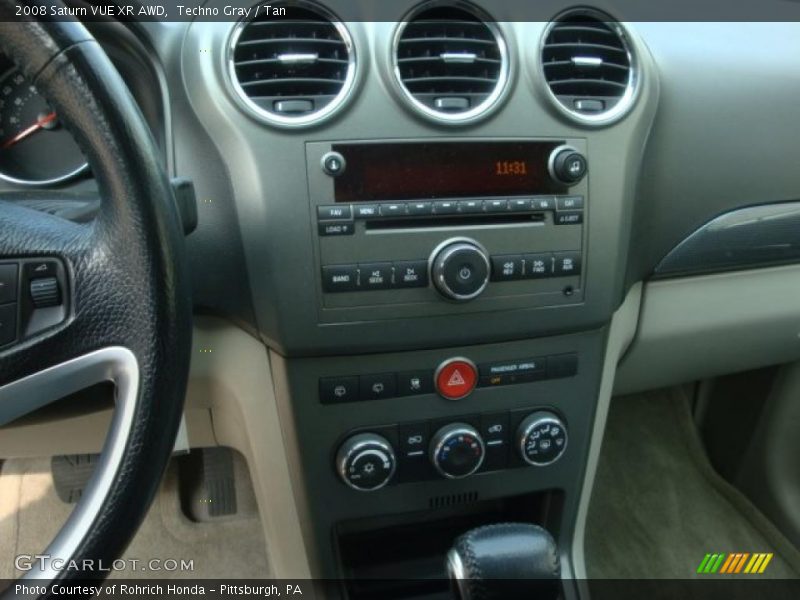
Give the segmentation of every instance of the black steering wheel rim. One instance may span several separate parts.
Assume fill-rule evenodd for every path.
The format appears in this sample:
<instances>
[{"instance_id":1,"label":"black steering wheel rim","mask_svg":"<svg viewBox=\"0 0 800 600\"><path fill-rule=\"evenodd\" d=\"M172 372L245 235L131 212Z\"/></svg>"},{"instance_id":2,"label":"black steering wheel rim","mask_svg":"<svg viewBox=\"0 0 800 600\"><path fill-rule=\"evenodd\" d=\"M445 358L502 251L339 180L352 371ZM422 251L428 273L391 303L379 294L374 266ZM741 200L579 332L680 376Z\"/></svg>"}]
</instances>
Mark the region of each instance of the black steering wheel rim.
<instances>
[{"instance_id":1,"label":"black steering wheel rim","mask_svg":"<svg viewBox=\"0 0 800 600\"><path fill-rule=\"evenodd\" d=\"M90 33L79 22L23 20L15 15L19 0L0 0L0 46L48 101L85 152L100 190L101 210L93 223L80 225L4 201L0 194L0 259L56 258L64 264L68 277L69 313L62 323L0 352L0 409L13 417L55 399L53 381L62 374L64 395L94 378L117 383L117 406L111 430L92 481L97 483L91 503L82 499L54 543L61 555L78 565L108 563L122 554L150 506L168 461L181 420L189 365L191 337L191 303L181 225L168 179L148 126L118 73ZM54 580L103 576L99 573L67 568L27 574Z\"/></svg>"}]
</instances>

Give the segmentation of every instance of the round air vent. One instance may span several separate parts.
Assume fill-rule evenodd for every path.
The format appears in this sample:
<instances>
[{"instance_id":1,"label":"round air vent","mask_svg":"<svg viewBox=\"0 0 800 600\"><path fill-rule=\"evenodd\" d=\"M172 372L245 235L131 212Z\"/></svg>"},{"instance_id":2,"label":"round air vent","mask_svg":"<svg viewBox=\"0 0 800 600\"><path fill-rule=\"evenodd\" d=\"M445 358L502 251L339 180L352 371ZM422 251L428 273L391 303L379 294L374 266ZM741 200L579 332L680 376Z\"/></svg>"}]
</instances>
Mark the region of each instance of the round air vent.
<instances>
[{"instance_id":1,"label":"round air vent","mask_svg":"<svg viewBox=\"0 0 800 600\"><path fill-rule=\"evenodd\" d=\"M401 22L395 34L393 51L394 73L400 90L414 108L429 118L446 123L465 123L486 115L498 102L505 92L509 78L509 60L506 43L497 25L476 9L463 4L449 5L435 4L423 4Z\"/></svg>"},{"instance_id":2,"label":"round air vent","mask_svg":"<svg viewBox=\"0 0 800 600\"><path fill-rule=\"evenodd\" d=\"M355 50L347 28L320 6L302 2L284 4L286 15L272 18L265 16L239 23L233 31L229 46L229 74L236 98L244 108L257 117L273 124L288 127L309 125L329 117L344 104L352 89L355 77ZM258 11L267 16L271 11Z\"/></svg>"},{"instance_id":3,"label":"round air vent","mask_svg":"<svg viewBox=\"0 0 800 600\"><path fill-rule=\"evenodd\" d=\"M565 13L551 23L545 33L541 50L541 63L544 79L557 107L573 119L588 124L607 124L624 116L632 105L638 86L638 77L636 61L622 26L603 13L585 8Z\"/></svg>"}]
</instances>

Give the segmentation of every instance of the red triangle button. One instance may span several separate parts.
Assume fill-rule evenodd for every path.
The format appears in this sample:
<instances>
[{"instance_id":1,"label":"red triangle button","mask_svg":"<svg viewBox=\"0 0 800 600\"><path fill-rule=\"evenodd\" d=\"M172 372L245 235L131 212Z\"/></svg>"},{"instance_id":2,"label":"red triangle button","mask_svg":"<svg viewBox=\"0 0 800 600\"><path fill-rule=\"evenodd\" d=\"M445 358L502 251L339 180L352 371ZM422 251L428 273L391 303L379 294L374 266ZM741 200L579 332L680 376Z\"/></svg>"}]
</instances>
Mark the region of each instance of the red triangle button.
<instances>
[{"instance_id":1,"label":"red triangle button","mask_svg":"<svg viewBox=\"0 0 800 600\"><path fill-rule=\"evenodd\" d=\"M465 397L471 393L475 387L477 382L477 372L476 368L472 362L465 359L451 359L441 364L437 370L435 380L438 393L443 397L450 400L457 400Z\"/></svg>"}]
</instances>

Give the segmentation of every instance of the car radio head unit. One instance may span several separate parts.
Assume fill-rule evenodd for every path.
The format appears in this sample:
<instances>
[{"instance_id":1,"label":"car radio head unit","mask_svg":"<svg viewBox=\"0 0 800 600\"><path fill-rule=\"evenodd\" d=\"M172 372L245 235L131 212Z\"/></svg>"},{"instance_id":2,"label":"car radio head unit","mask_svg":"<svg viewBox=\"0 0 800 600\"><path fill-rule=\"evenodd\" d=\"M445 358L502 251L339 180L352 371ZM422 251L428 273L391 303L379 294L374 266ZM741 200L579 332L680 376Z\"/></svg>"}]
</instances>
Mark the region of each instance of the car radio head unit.
<instances>
[{"instance_id":1,"label":"car radio head unit","mask_svg":"<svg viewBox=\"0 0 800 600\"><path fill-rule=\"evenodd\" d=\"M548 163L552 152L565 142L505 141L464 143L444 142L376 143L337 143L332 146L332 152L340 157L346 167L334 178L334 201L344 203L386 200L427 199L553 194L566 194L567 186L551 176Z\"/></svg>"}]
</instances>

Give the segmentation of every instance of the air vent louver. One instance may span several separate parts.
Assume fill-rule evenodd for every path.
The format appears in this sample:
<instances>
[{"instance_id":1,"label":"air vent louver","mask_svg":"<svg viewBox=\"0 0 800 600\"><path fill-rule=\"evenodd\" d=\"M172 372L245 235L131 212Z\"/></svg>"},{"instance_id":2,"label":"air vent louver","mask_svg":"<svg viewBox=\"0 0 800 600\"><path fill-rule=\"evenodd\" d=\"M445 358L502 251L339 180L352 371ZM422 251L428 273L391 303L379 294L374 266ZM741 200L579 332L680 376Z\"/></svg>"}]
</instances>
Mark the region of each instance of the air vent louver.
<instances>
[{"instance_id":1,"label":"air vent louver","mask_svg":"<svg viewBox=\"0 0 800 600\"><path fill-rule=\"evenodd\" d=\"M636 81L632 55L621 28L607 16L591 11L576 11L567 14L552 23L546 35L542 50L542 66L546 82L558 102L571 115L583 121L604 121L621 116L630 106Z\"/></svg>"},{"instance_id":2,"label":"air vent louver","mask_svg":"<svg viewBox=\"0 0 800 600\"><path fill-rule=\"evenodd\" d=\"M305 3L286 6L286 15L276 19L262 18L241 23L233 35L231 42L231 75L238 94L248 108L267 121L284 125L302 125L315 122L327 116L340 106L351 89L355 73L355 57L351 39L343 25L325 13L322 9Z\"/></svg>"},{"instance_id":3,"label":"air vent louver","mask_svg":"<svg viewBox=\"0 0 800 600\"><path fill-rule=\"evenodd\" d=\"M495 104L504 91L508 77L508 61L505 43L496 25L463 8L447 6L438 6L417 11L400 25L395 40L395 74L403 92L416 108L426 115L441 121L460 122L471 120L484 113Z\"/></svg>"}]
</instances>

